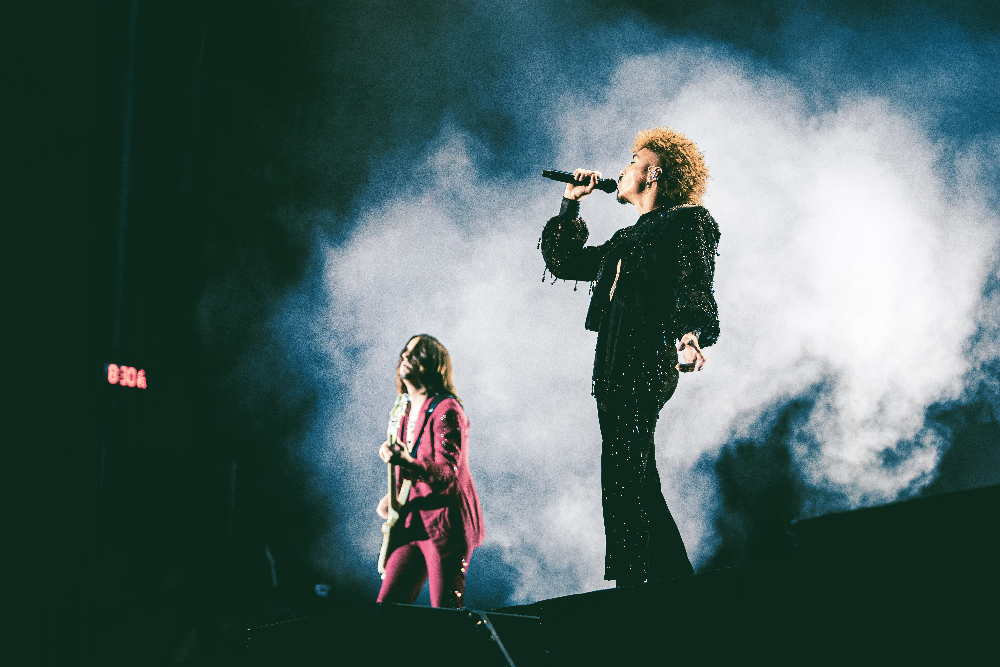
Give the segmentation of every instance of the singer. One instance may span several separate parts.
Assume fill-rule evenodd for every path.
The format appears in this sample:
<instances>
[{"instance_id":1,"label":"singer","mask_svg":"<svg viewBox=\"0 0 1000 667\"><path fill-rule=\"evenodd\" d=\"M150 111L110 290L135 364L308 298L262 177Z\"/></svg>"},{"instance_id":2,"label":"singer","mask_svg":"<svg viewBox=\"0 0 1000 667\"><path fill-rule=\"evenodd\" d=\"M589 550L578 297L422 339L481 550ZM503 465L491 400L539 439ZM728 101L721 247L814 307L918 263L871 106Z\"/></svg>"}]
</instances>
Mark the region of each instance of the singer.
<instances>
[{"instance_id":1,"label":"singer","mask_svg":"<svg viewBox=\"0 0 1000 667\"><path fill-rule=\"evenodd\" d=\"M635 206L640 215L636 224L619 230L600 246L585 246L589 234L586 223L579 217L580 200L594 191L601 173L578 168L573 176L584 185L566 185L561 211L544 226L540 245L547 269L558 279L593 282L593 292L585 327L598 333L592 385L597 404L602 440L602 497L606 537L605 579L624 587L693 573L680 534L664 499L655 460L654 432L659 413L676 388L680 372L700 371L707 363L702 350L717 340L719 327L713 284L716 251L720 236L717 223L700 204L708 176L703 155L691 140L670 128L654 128L638 132L632 148L632 160L618 175L617 201Z\"/></svg>"}]
</instances>

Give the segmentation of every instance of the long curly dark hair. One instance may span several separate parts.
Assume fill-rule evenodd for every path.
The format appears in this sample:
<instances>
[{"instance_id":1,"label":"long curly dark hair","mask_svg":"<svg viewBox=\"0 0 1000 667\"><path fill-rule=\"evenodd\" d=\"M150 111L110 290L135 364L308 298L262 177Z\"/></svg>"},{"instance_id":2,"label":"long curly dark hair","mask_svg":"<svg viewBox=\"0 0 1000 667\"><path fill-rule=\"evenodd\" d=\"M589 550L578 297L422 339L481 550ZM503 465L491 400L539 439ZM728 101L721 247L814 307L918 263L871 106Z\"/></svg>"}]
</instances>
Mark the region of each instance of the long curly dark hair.
<instances>
[{"instance_id":1,"label":"long curly dark hair","mask_svg":"<svg viewBox=\"0 0 1000 667\"><path fill-rule=\"evenodd\" d=\"M427 334L419 334L409 338L400 353L396 368L396 386L398 393L405 393L405 388L399 375L399 368L404 354L411 341L419 339L411 354L414 358L418 359L423 370L420 378L429 395L438 394L450 394L457 399L458 397L453 381L453 370L450 356L446 348L434 337Z\"/></svg>"}]
</instances>

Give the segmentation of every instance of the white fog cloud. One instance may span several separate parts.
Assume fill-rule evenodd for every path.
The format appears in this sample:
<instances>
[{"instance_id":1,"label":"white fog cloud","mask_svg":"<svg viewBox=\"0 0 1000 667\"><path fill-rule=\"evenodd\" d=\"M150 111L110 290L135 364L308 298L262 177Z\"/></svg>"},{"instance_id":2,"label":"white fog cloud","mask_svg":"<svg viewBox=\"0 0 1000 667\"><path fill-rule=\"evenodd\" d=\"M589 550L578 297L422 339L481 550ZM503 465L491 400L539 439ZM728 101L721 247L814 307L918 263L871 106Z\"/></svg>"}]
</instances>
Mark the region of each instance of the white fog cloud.
<instances>
[{"instance_id":1,"label":"white fog cloud","mask_svg":"<svg viewBox=\"0 0 1000 667\"><path fill-rule=\"evenodd\" d=\"M940 455L940 443L923 425L926 406L958 395L970 363L964 342L974 332L981 288L996 256L996 220L968 174L962 190L946 176L960 158L929 139L920 123L885 100L858 96L823 111L810 110L805 94L777 76L750 72L718 52L670 47L657 56L626 59L600 96L564 96L559 103L568 110L551 128L563 146L552 167L594 166L611 176L628 161L631 139L638 128L668 124L688 134L704 151L713 176L705 203L723 230L715 284L723 331L703 373L683 377L657 428L657 454L666 496L696 565L711 554L714 486L693 469L733 437L750 437L749 427L764 410L825 380L829 388L811 415L806 434L820 444L817 455L798 447L798 464L811 486L836 491L854 505L891 501L914 481L928 481ZM323 249L327 307L317 311L309 339L332 364L326 371L349 385L337 405L325 405L306 453L315 463L317 490L341 519L318 556L329 569L346 568L373 581L380 525L372 510L382 491L384 472L375 454L392 400L392 370L399 350L409 335L424 332L437 336L453 354L457 387L472 423L471 465L486 513L488 540L518 573L512 603L602 588L604 542L600 495L600 435L589 386L595 335L583 329L589 286L542 282L542 260L536 245L543 222L558 211L561 187L535 179L517 183L491 181L475 171L477 146L459 128L445 127L426 157L421 177L362 207L347 238ZM638 216L599 192L582 203L595 244ZM879 455L902 440L916 443L902 464L890 468L879 466Z\"/></svg>"}]
</instances>

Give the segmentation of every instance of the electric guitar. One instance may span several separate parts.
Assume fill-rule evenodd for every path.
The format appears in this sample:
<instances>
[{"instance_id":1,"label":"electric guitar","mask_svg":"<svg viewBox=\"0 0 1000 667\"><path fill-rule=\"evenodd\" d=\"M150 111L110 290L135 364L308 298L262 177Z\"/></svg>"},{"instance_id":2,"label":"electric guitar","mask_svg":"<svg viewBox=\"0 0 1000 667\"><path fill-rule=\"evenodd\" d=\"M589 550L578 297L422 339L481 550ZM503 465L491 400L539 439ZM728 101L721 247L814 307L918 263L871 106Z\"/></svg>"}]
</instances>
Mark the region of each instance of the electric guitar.
<instances>
[{"instance_id":1,"label":"electric guitar","mask_svg":"<svg viewBox=\"0 0 1000 667\"><path fill-rule=\"evenodd\" d=\"M411 480L405 478L401 483L398 496L395 491L395 483L399 467L391 463L387 465L388 475L388 495L389 499L388 516L381 527L383 538L378 561L378 572L384 580L386 561L388 557L390 544L394 527L400 518L399 513L403 505L407 502L411 486ZM405 394L399 394L391 411L387 429L387 437L390 447L399 444L398 433L400 424L409 404L409 397Z\"/></svg>"}]
</instances>

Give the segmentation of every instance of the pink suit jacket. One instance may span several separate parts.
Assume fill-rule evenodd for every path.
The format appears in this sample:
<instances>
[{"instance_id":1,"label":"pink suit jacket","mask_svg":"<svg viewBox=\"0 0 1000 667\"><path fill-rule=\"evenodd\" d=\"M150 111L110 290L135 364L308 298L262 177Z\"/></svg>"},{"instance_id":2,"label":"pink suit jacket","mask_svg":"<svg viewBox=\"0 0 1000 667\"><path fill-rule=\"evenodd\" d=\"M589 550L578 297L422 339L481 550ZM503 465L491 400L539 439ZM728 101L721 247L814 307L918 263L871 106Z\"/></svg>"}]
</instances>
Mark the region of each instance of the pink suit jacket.
<instances>
[{"instance_id":1,"label":"pink suit jacket","mask_svg":"<svg viewBox=\"0 0 1000 667\"><path fill-rule=\"evenodd\" d=\"M414 432L419 439L415 455L416 463L412 470L403 472L403 476L413 480L407 506L406 526L411 528L417 511L429 538L457 537L460 530L469 551L481 545L485 537L481 506L469 467L469 421L458 399L449 397L439 401L428 419L427 410L433 400L431 395L416 418ZM408 409L407 416L402 420L398 434L400 441L404 441L408 419L414 417Z\"/></svg>"}]
</instances>

